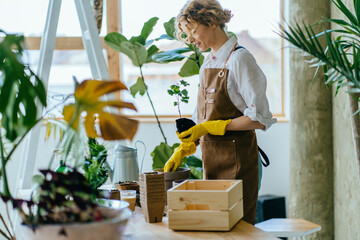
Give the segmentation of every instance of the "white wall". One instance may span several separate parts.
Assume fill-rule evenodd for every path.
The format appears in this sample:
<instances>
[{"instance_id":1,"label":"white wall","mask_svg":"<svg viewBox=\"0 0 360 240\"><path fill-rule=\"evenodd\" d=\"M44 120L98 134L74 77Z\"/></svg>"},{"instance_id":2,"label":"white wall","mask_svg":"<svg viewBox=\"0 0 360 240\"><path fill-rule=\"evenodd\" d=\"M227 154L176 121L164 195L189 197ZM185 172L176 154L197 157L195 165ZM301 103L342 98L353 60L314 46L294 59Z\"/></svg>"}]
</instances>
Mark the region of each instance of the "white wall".
<instances>
[{"instance_id":1,"label":"white wall","mask_svg":"<svg viewBox=\"0 0 360 240\"><path fill-rule=\"evenodd\" d=\"M261 189L259 194L271 194L284 196L288 197L289 189L289 122L279 122L266 131L257 130L258 144L267 154L271 163L267 168L263 168L263 176ZM134 147L134 144L138 139L144 142L146 146L146 155L145 155L143 171L151 171L152 167L152 160L150 154L151 152L163 139L158 128L156 123L141 123L133 141L122 141L121 143L130 147ZM49 162L52 151L55 146L56 142L52 137L45 142L44 140L45 128L43 127L38 149L37 160L34 173L36 173L38 169L47 167ZM11 164L9 164L9 177L11 184L11 188L14 189L15 185L14 183L21 179L21 176L17 176L17 171L19 167L25 160L20 160L20 154L18 151L14 157ZM169 144L171 145L176 142L179 142L175 133L176 128L174 123L163 123L162 125L164 132ZM142 146L139 145L138 158L140 162L143 153ZM113 149L109 149L109 153L110 161L112 161ZM116 143L106 145L110 148ZM53 167L57 167L57 163L53 163ZM199 150L195 155L200 155Z\"/></svg>"},{"instance_id":2,"label":"white wall","mask_svg":"<svg viewBox=\"0 0 360 240\"><path fill-rule=\"evenodd\" d=\"M271 163L267 168L263 168L263 173L262 184L259 195L268 194L286 196L286 202L288 202L289 186L289 122L281 122L274 125L267 132L257 131L258 143L268 156ZM120 143L133 147L136 140L140 140L144 142L147 148L143 171L151 171L152 160L149 153L162 141L163 141L159 130L156 123L141 123L139 127L137 134L132 142L124 141ZM39 144L36 163L33 169L28 169L28 171L34 170L34 173L38 173L37 170L43 168L47 168L52 151L56 144L56 140L51 137L48 141L44 142L45 130L43 126ZM22 176L18 176L18 168L24 163L25 159L21 159L21 147L15 154L8 166L8 176L10 187L15 195L15 189L16 185L20 180ZM179 141L174 131L176 131L175 124L171 123L163 123L162 126L167 138L169 145ZM113 150L109 149L109 160L112 161ZM143 152L139 144L139 150L138 154L140 160ZM0 212L5 213L4 206L0 206ZM106 144L111 149L116 143ZM52 166L54 168L59 164L55 162ZM15 212L11 211L11 216ZM199 150L196 154L199 155Z\"/></svg>"}]
</instances>

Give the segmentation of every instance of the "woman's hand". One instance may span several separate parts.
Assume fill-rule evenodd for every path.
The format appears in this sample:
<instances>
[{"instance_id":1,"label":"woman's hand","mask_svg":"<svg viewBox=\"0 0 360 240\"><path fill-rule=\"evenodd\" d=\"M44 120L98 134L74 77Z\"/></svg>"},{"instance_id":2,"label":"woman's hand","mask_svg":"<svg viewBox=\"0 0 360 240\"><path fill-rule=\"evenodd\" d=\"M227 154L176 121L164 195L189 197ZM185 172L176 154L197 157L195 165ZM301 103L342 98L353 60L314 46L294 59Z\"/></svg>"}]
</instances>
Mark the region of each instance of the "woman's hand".
<instances>
[{"instance_id":1,"label":"woman's hand","mask_svg":"<svg viewBox=\"0 0 360 240\"><path fill-rule=\"evenodd\" d=\"M197 141L200 137L206 134L219 135L224 135L226 130L226 126L233 120L230 119L228 120L221 120L207 121L200 124L198 124L192 127L188 130L178 134L178 138L183 142L193 142Z\"/></svg>"}]
</instances>

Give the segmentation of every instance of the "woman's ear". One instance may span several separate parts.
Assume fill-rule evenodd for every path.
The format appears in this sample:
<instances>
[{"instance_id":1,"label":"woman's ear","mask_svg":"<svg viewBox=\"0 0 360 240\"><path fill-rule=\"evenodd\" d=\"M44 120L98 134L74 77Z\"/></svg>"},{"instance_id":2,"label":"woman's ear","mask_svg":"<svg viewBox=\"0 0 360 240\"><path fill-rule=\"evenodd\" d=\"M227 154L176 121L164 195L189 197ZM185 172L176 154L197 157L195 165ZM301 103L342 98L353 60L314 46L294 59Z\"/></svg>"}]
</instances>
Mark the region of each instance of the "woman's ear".
<instances>
[{"instance_id":1,"label":"woman's ear","mask_svg":"<svg viewBox=\"0 0 360 240\"><path fill-rule=\"evenodd\" d=\"M215 30L217 26L215 24L211 24L210 27L212 30Z\"/></svg>"}]
</instances>

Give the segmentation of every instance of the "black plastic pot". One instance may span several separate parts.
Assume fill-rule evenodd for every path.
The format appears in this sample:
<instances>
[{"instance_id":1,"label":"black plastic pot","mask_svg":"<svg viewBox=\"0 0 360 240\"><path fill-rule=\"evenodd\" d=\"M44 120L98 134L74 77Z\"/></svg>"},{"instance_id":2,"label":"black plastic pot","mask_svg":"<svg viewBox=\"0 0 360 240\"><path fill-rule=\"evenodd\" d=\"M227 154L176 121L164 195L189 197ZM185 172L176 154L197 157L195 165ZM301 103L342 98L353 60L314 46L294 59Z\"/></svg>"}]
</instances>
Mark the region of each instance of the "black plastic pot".
<instances>
[{"instance_id":1,"label":"black plastic pot","mask_svg":"<svg viewBox=\"0 0 360 240\"><path fill-rule=\"evenodd\" d=\"M185 131L196 125L196 123L190 119L186 118L178 118L180 119L176 119L176 127L178 132L181 133L184 131Z\"/></svg>"}]
</instances>

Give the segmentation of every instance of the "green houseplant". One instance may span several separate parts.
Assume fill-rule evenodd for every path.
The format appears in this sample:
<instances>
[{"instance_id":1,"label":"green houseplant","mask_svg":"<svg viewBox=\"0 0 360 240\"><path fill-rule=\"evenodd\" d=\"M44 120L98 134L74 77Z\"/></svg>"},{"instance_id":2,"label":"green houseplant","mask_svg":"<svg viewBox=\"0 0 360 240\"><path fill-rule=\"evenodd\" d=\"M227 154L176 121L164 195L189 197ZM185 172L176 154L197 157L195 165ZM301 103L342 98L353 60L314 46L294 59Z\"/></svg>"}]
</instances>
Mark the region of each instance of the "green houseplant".
<instances>
[{"instance_id":1,"label":"green houseplant","mask_svg":"<svg viewBox=\"0 0 360 240\"><path fill-rule=\"evenodd\" d=\"M356 154L359 167L360 165L360 111L359 107L360 97L360 0L353 0L355 12L350 11L341 0L331 0L338 10L342 12L344 16L344 20L340 19L326 18L319 22L310 26L295 24L295 26L289 26L287 30L277 33L283 38L289 42L293 46L303 52L305 56L310 57L310 67L316 67L315 76L319 68L323 68L325 85L335 85L337 94L340 88L345 88L349 96L350 110L352 113L352 126L356 149ZM317 33L313 31L313 26L325 22L333 24L336 28L327 30ZM320 43L319 39L324 39L327 44L324 48Z\"/></svg>"},{"instance_id":2,"label":"green houseplant","mask_svg":"<svg viewBox=\"0 0 360 240\"><path fill-rule=\"evenodd\" d=\"M97 189L102 185L105 183L108 178L108 171L106 167L107 162L106 164L107 156L108 156L107 151L104 145L98 143L98 141L94 139L90 138L88 138L89 155L85 157L85 161L83 167L85 177L88 181L93 189Z\"/></svg>"},{"instance_id":3,"label":"green houseplant","mask_svg":"<svg viewBox=\"0 0 360 240\"><path fill-rule=\"evenodd\" d=\"M72 172L67 174L55 172L47 169L41 171L43 178L37 178L39 183L38 194L34 194L30 200L16 199L10 190L7 175L7 166L14 152L32 128L44 118L37 116L38 110L46 105L46 91L41 81L21 60L23 52L23 36L7 34L0 29L0 97L1 101L0 112L1 120L0 137L1 181L2 187L0 191L1 200L5 203L6 210L9 214L9 205L16 209L21 217L26 234L30 239L38 237L41 232L42 227L47 228L48 239L56 239L66 235L71 239L71 235L82 238L87 231L78 232L73 226L80 222L88 222L93 229L97 228L95 223L106 224L105 218L116 219L122 226L127 217L125 212L115 214L100 208L96 200L99 195L89 184L85 177L77 171L84 156L78 154L83 147L79 143L81 139L80 129L83 125L88 136L93 138L98 137L108 140L122 139L126 138L132 139L137 129L137 121L129 119L121 115L108 112L104 108L126 108L135 109L134 104L118 101L101 101L100 99L106 94L126 89L126 87L118 81L107 81L87 80L77 85L74 95L75 102L64 107L64 118L66 122L66 127L61 145L64 150L63 160L67 161L72 156L75 161L72 165ZM4 230L0 228L0 234L3 239L16 239L14 228L8 213L7 215L10 225L5 220L5 216L0 213L0 220L4 226ZM94 125L97 117L99 121L100 131L96 131ZM118 227L108 234L116 236L114 231L122 230ZM87 114L84 120L80 117L85 111ZM59 223L57 227L52 223ZM66 226L60 224L67 222ZM37 100L40 104L36 104Z\"/></svg>"},{"instance_id":4,"label":"green houseplant","mask_svg":"<svg viewBox=\"0 0 360 240\"><path fill-rule=\"evenodd\" d=\"M151 40L147 40L158 20L156 16L144 23L143 27L139 36L134 36L129 39L117 32L110 33L105 36L105 41L111 48L124 54L130 59L133 65L139 67L139 76L136 83L130 87L131 94L135 97L138 92L142 96L146 94L150 103L159 128L164 140L157 146L151 154L153 158L153 169L158 168L162 168L167 160L169 159L175 148L180 145L176 143L171 146L167 143L167 140L161 126L161 124L150 96L142 70L143 66L148 63L167 63L173 61L180 61L187 56L182 55L179 57L169 57L173 53L169 53L164 56L160 55L159 49L153 43L158 40L163 39L167 39L174 40L175 33L174 18L164 24L166 32L167 33L156 39ZM180 72L184 72L184 76L190 76L198 73L203 57L195 45L191 44L188 48L174 51L183 53L193 51L197 57L189 57L190 61L185 62L184 66ZM163 59L167 57L167 61Z\"/></svg>"}]
</instances>

